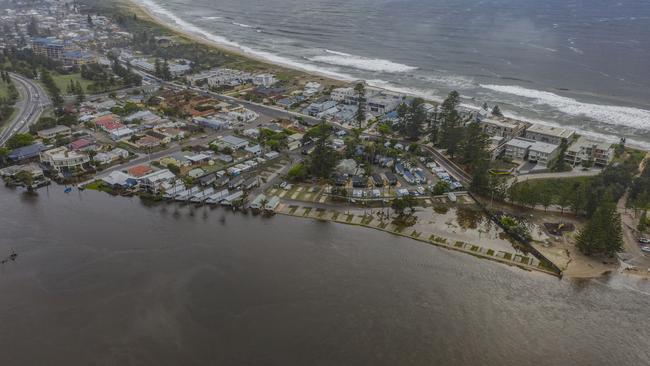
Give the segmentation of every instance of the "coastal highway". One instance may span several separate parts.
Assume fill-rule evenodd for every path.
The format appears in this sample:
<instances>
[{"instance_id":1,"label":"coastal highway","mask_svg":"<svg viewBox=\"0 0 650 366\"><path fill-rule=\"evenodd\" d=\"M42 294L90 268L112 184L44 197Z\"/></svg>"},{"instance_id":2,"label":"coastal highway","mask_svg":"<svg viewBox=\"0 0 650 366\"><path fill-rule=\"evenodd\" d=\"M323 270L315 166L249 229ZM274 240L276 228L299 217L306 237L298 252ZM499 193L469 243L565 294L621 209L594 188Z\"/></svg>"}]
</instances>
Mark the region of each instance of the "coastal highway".
<instances>
[{"instance_id":1,"label":"coastal highway","mask_svg":"<svg viewBox=\"0 0 650 366\"><path fill-rule=\"evenodd\" d=\"M51 104L46 93L38 83L20 75L9 73L20 95L20 99L15 106L17 110L14 116L13 120L9 121L5 127L0 133L0 146L2 145L16 133L26 132L31 124L38 120L45 107Z\"/></svg>"}]
</instances>

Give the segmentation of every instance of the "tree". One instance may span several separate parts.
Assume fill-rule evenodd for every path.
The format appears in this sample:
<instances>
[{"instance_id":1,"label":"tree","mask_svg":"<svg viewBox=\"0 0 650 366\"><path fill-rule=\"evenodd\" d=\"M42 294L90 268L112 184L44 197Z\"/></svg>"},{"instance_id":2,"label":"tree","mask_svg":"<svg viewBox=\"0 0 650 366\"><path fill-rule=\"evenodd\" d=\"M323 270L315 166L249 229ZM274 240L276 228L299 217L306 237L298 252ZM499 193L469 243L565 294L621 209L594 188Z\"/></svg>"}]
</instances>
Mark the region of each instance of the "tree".
<instances>
[{"instance_id":1,"label":"tree","mask_svg":"<svg viewBox=\"0 0 650 366\"><path fill-rule=\"evenodd\" d=\"M357 109L355 119L358 125L358 128L362 128L363 124L366 119L366 115L365 111L366 107L365 91L365 87L364 83L360 82L355 85L355 91L357 95Z\"/></svg>"},{"instance_id":2,"label":"tree","mask_svg":"<svg viewBox=\"0 0 650 366\"><path fill-rule=\"evenodd\" d=\"M427 115L424 109L424 100L421 98L415 98L410 105L403 103L398 106L397 112L399 120L399 129L402 134L409 139L414 140L418 139L421 133L422 125L427 121Z\"/></svg>"},{"instance_id":3,"label":"tree","mask_svg":"<svg viewBox=\"0 0 650 366\"><path fill-rule=\"evenodd\" d=\"M566 161L566 152L568 147L568 143L566 139L562 139L559 152L556 158L552 161L551 166L551 171L556 172L566 171L571 170L570 166Z\"/></svg>"},{"instance_id":4,"label":"tree","mask_svg":"<svg viewBox=\"0 0 650 366\"><path fill-rule=\"evenodd\" d=\"M641 215L640 220L639 218L639 223L637 226L637 230L642 233L646 231L648 226L648 223L647 212L644 210Z\"/></svg>"},{"instance_id":5,"label":"tree","mask_svg":"<svg viewBox=\"0 0 650 366\"><path fill-rule=\"evenodd\" d=\"M623 238L620 214L616 211L616 204L607 198L596 210L583 229L578 234L576 238L576 247L582 252L587 255L597 255L602 254L612 256L618 252L622 251L623 242Z\"/></svg>"},{"instance_id":6,"label":"tree","mask_svg":"<svg viewBox=\"0 0 650 366\"><path fill-rule=\"evenodd\" d=\"M32 191L33 187L32 188L33 181L33 177L32 173L28 171L22 170L16 174L16 181L21 183L26 187L27 187L29 191Z\"/></svg>"},{"instance_id":7,"label":"tree","mask_svg":"<svg viewBox=\"0 0 650 366\"><path fill-rule=\"evenodd\" d=\"M302 181L307 177L309 173L309 169L308 168L305 164L301 162L291 167L287 173L287 179L291 181L296 182Z\"/></svg>"},{"instance_id":8,"label":"tree","mask_svg":"<svg viewBox=\"0 0 650 366\"><path fill-rule=\"evenodd\" d=\"M316 177L324 178L328 178L331 174L336 164L337 158L335 151L328 145L327 140L329 138L330 130L326 126L325 120L323 119L320 124L319 135L318 134L314 150L311 156L309 168L311 174Z\"/></svg>"},{"instance_id":9,"label":"tree","mask_svg":"<svg viewBox=\"0 0 650 366\"><path fill-rule=\"evenodd\" d=\"M34 143L34 137L29 134L25 134L19 133L14 135L6 142L6 146L10 149L15 149L21 147L30 145Z\"/></svg>"},{"instance_id":10,"label":"tree","mask_svg":"<svg viewBox=\"0 0 650 366\"><path fill-rule=\"evenodd\" d=\"M167 59L164 59L164 60L161 67L161 78L164 80L171 80L172 77Z\"/></svg>"},{"instance_id":11,"label":"tree","mask_svg":"<svg viewBox=\"0 0 650 366\"><path fill-rule=\"evenodd\" d=\"M75 89L76 99L77 103L80 104L85 100L85 94L82 86L81 85L79 81L77 81L75 85Z\"/></svg>"},{"instance_id":12,"label":"tree","mask_svg":"<svg viewBox=\"0 0 650 366\"><path fill-rule=\"evenodd\" d=\"M384 138L392 133L392 129L390 125L386 123L382 123L377 126L377 130L380 135Z\"/></svg>"},{"instance_id":13,"label":"tree","mask_svg":"<svg viewBox=\"0 0 650 366\"><path fill-rule=\"evenodd\" d=\"M439 180L435 185L433 188L433 195L441 195L446 193L450 190L450 186L448 182L441 180Z\"/></svg>"},{"instance_id":14,"label":"tree","mask_svg":"<svg viewBox=\"0 0 650 366\"><path fill-rule=\"evenodd\" d=\"M87 17L87 24L92 27L93 26L93 22L92 18L90 14L88 14Z\"/></svg>"},{"instance_id":15,"label":"tree","mask_svg":"<svg viewBox=\"0 0 650 366\"><path fill-rule=\"evenodd\" d=\"M460 115L456 109L460 102L460 97L457 91L452 91L444 101L441 106L441 114L442 120L440 124L439 137L439 145L447 150L449 154L453 157L458 149L463 136L462 121Z\"/></svg>"},{"instance_id":16,"label":"tree","mask_svg":"<svg viewBox=\"0 0 650 366\"><path fill-rule=\"evenodd\" d=\"M465 135L460 145L460 159L461 163L471 166L477 164L482 160L489 160L489 155L487 149L489 145L489 136L482 131L478 123L470 123L465 131Z\"/></svg>"},{"instance_id":17,"label":"tree","mask_svg":"<svg viewBox=\"0 0 650 366\"><path fill-rule=\"evenodd\" d=\"M29 22L27 27L27 31L30 36L34 37L39 35L39 31L38 22L36 18L32 16L30 19L30 22Z\"/></svg>"},{"instance_id":18,"label":"tree","mask_svg":"<svg viewBox=\"0 0 650 366\"><path fill-rule=\"evenodd\" d=\"M497 105L495 105L492 110L492 115L500 117L503 117L503 113L501 111L499 106Z\"/></svg>"},{"instance_id":19,"label":"tree","mask_svg":"<svg viewBox=\"0 0 650 366\"><path fill-rule=\"evenodd\" d=\"M168 163L167 166L166 166L169 171L176 175L179 175L181 171L181 169L176 165L172 163Z\"/></svg>"}]
</instances>

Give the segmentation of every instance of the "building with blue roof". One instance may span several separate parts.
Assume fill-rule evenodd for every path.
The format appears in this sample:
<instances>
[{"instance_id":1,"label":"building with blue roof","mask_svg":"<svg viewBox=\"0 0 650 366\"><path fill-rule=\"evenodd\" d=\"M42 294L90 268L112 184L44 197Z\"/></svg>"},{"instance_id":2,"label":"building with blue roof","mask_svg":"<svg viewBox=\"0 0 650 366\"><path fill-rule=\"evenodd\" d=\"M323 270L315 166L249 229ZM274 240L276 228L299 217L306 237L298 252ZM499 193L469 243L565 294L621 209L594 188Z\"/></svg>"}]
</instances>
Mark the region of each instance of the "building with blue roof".
<instances>
[{"instance_id":1,"label":"building with blue roof","mask_svg":"<svg viewBox=\"0 0 650 366\"><path fill-rule=\"evenodd\" d=\"M44 145L39 143L29 145L12 150L8 155L8 159L14 162L18 162L35 158L39 156L40 152L44 150Z\"/></svg>"}]
</instances>

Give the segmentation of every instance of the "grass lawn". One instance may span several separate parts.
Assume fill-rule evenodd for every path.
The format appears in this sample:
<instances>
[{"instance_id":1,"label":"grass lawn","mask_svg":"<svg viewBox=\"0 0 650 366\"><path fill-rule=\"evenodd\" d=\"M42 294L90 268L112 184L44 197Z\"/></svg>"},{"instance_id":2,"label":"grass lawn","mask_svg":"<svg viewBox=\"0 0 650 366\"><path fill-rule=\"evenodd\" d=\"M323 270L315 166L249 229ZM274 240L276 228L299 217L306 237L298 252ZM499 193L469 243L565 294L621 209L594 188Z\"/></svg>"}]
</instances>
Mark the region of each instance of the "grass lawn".
<instances>
[{"instance_id":1,"label":"grass lawn","mask_svg":"<svg viewBox=\"0 0 650 366\"><path fill-rule=\"evenodd\" d=\"M5 98L8 97L9 94L8 89L8 84L4 83L5 82L0 82L0 96L1 98Z\"/></svg>"},{"instance_id":2,"label":"grass lawn","mask_svg":"<svg viewBox=\"0 0 650 366\"><path fill-rule=\"evenodd\" d=\"M83 79L79 73L72 74L66 75L61 75L56 73L52 73L52 77L57 85L61 91L61 94L64 95L68 94L67 89L72 79L76 84L77 80L81 85L85 92L88 93L88 86L92 84L92 82L88 80Z\"/></svg>"},{"instance_id":3,"label":"grass lawn","mask_svg":"<svg viewBox=\"0 0 650 366\"><path fill-rule=\"evenodd\" d=\"M576 182L582 184L595 178L591 177L573 177L571 178L557 178L543 179L531 180L517 183L517 185L528 184L532 191L541 192L555 198L559 197L565 190L570 189L575 186Z\"/></svg>"}]
</instances>

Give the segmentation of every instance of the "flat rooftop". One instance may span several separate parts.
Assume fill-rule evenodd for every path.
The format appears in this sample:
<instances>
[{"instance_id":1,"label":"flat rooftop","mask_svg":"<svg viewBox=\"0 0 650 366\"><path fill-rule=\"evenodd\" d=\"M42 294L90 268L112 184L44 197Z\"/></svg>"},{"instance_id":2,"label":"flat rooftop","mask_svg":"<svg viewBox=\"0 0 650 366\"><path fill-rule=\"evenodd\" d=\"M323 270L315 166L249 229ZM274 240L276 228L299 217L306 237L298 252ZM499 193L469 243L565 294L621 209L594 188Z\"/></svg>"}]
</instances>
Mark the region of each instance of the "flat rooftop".
<instances>
[{"instance_id":1,"label":"flat rooftop","mask_svg":"<svg viewBox=\"0 0 650 366\"><path fill-rule=\"evenodd\" d=\"M574 130L566 128L561 127L557 127L539 124L533 124L532 126L528 127L527 132L535 133L562 138L570 138L575 132Z\"/></svg>"}]
</instances>

